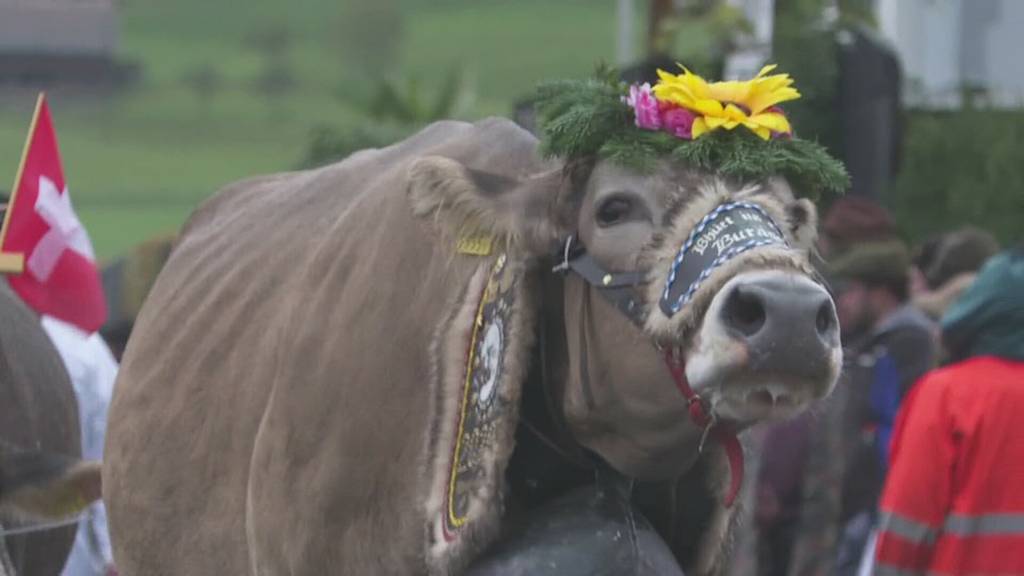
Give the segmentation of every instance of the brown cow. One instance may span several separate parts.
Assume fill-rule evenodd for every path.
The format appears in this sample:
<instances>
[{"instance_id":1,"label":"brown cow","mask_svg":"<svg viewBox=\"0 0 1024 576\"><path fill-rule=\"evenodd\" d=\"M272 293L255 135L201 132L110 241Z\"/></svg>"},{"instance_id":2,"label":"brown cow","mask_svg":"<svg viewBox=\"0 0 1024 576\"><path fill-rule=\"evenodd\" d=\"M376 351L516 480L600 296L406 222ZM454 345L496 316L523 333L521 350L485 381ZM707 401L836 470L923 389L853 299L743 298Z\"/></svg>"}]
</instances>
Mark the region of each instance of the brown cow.
<instances>
[{"instance_id":1,"label":"brown cow","mask_svg":"<svg viewBox=\"0 0 1024 576\"><path fill-rule=\"evenodd\" d=\"M815 237L816 210L778 178L744 185L668 163L645 174L606 162L569 166L540 159L534 137L504 119L475 123L441 122L392 147L362 152L319 170L262 177L230 186L194 213L142 310L123 362L110 415L103 477L116 561L123 575L459 574L493 540L522 497L506 479L522 402L541 397L554 425L546 439L567 457L596 458L644 485L637 496L689 575L717 572L733 511L722 503L730 469L718 442L704 438L711 426L695 426L678 383L686 380L710 413L738 429L758 420L790 416L831 391L842 360L833 305L808 264L806 251ZM765 234L770 245L711 263L671 315L657 305L677 268L672 262L687 237L710 255L721 250L728 228L754 222L736 234ZM729 220L716 209L741 205ZM671 373L685 359L685 379Z\"/></svg>"}]
</instances>

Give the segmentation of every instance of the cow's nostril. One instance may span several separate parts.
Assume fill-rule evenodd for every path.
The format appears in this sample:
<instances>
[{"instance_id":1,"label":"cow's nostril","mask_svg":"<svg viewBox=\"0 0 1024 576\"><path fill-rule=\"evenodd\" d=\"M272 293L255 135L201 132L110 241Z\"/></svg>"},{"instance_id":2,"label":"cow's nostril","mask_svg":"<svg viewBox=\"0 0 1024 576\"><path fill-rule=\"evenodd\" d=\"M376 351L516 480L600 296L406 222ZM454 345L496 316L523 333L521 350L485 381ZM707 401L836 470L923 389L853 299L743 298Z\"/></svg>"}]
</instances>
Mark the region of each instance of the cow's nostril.
<instances>
[{"instance_id":1,"label":"cow's nostril","mask_svg":"<svg viewBox=\"0 0 1024 576\"><path fill-rule=\"evenodd\" d=\"M832 305L830 301L826 301L821 304L816 316L816 325L819 335L825 335L834 327L836 320Z\"/></svg>"},{"instance_id":2,"label":"cow's nostril","mask_svg":"<svg viewBox=\"0 0 1024 576\"><path fill-rule=\"evenodd\" d=\"M731 294L725 306L724 314L726 323L746 336L752 336L760 331L766 321L766 310L761 296L754 292L744 291L741 287L737 287Z\"/></svg>"}]
</instances>

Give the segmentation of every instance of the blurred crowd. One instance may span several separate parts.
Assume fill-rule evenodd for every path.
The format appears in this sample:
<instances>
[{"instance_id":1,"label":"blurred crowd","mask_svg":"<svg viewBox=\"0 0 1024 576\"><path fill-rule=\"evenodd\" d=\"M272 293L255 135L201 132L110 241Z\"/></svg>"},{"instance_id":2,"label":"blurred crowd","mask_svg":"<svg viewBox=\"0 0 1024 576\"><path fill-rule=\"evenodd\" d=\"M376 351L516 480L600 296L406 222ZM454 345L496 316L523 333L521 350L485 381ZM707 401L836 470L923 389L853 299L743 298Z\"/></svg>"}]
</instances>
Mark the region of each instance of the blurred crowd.
<instances>
[{"instance_id":1,"label":"blurred crowd","mask_svg":"<svg viewBox=\"0 0 1024 576\"><path fill-rule=\"evenodd\" d=\"M969 226L941 234L910 248L897 234L893 219L883 207L863 197L844 197L833 204L822 219L818 262L834 293L844 349L844 371L834 393L819 408L800 417L752 433L758 459L747 496L748 520L741 531L732 574L786 575L1024 574L1024 498L1016 488L1024 478L1024 248L1001 249L993 235Z\"/></svg>"}]
</instances>

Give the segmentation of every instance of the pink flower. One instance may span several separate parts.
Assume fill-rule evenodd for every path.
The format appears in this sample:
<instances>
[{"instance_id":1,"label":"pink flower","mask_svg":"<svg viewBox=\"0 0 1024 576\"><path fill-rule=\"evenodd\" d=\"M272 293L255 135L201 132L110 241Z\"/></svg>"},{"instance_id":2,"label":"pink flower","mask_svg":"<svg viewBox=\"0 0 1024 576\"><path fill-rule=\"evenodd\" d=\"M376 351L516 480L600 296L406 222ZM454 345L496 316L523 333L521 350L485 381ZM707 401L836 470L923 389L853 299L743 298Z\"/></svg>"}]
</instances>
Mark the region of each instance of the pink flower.
<instances>
[{"instance_id":1,"label":"pink flower","mask_svg":"<svg viewBox=\"0 0 1024 576\"><path fill-rule=\"evenodd\" d=\"M774 139L783 138L788 139L792 137L792 133L788 131L786 132L779 132L773 131L771 134L771 138ZM780 115L785 116L785 115L781 107L777 106L772 106L763 112L770 113L775 113Z\"/></svg>"},{"instance_id":2,"label":"pink flower","mask_svg":"<svg viewBox=\"0 0 1024 576\"><path fill-rule=\"evenodd\" d=\"M630 93L625 102L634 109L635 115L635 123L637 127L650 130L659 130L662 126L662 120L659 114L658 102L652 93L650 83L645 83L641 85L632 85L630 88Z\"/></svg>"},{"instance_id":3,"label":"pink flower","mask_svg":"<svg viewBox=\"0 0 1024 576\"><path fill-rule=\"evenodd\" d=\"M666 106L661 111L661 123L664 130L679 138L686 139L692 139L692 128L696 115L689 110L681 107L671 106Z\"/></svg>"}]
</instances>

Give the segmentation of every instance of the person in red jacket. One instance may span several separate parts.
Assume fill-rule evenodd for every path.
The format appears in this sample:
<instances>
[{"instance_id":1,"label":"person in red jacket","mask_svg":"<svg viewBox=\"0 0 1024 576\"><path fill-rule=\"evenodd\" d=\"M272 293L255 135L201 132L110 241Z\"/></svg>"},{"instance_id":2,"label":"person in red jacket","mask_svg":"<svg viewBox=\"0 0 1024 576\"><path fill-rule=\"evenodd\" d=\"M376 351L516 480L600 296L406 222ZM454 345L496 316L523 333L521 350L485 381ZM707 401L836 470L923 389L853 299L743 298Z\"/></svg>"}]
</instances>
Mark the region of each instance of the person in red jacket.
<instances>
[{"instance_id":1,"label":"person in red jacket","mask_svg":"<svg viewBox=\"0 0 1024 576\"><path fill-rule=\"evenodd\" d=\"M954 363L926 375L914 386L897 419L891 450L891 466L881 500L881 518L877 542L875 572L878 576L925 574L986 576L1024 574L1024 246L993 256L970 288L947 312L942 320L943 342Z\"/></svg>"}]
</instances>

